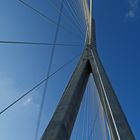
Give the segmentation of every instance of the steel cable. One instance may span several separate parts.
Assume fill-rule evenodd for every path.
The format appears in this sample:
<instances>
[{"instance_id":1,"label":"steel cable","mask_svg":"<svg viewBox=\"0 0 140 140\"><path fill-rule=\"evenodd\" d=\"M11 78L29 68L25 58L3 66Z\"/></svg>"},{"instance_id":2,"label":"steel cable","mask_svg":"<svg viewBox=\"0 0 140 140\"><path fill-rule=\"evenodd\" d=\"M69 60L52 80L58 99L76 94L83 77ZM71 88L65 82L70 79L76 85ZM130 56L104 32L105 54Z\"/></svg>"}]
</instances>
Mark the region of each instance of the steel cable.
<instances>
[{"instance_id":1,"label":"steel cable","mask_svg":"<svg viewBox=\"0 0 140 140\"><path fill-rule=\"evenodd\" d=\"M0 40L0 44L15 44L28 45L36 45L47 46L51 46L55 45L58 46L67 46L71 47L82 46L79 44L80 45L76 44L69 44L57 43L59 44L55 43L57 44L52 43L40 42L32 42L18 41L8 41L2 40L4 41Z\"/></svg>"}]
</instances>

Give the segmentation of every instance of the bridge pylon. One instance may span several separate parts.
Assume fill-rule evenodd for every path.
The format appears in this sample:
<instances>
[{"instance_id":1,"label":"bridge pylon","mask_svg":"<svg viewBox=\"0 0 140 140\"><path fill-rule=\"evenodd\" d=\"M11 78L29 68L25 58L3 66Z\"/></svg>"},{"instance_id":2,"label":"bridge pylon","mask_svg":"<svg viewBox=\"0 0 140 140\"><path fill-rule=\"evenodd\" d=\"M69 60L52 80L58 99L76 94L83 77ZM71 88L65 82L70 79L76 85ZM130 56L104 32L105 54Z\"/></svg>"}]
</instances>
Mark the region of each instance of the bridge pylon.
<instances>
[{"instance_id":1,"label":"bridge pylon","mask_svg":"<svg viewBox=\"0 0 140 140\"><path fill-rule=\"evenodd\" d=\"M90 7L90 12L87 11L87 5L84 3L86 16L90 17L90 19L87 18L87 22L88 26L86 42L85 43L85 47L80 59L71 77L60 101L59 102L51 120L42 137L42 140L69 140L71 135L72 130L78 113L80 106L84 93L89 76L92 73L95 82L103 108L106 117L110 138L112 140L135 140L135 138L131 130L127 120L124 114L117 98L107 75L100 60L97 50L96 46L95 27L95 23L93 18L92 20L92 10ZM92 0L91 0L91 4L92 4Z\"/></svg>"}]
</instances>

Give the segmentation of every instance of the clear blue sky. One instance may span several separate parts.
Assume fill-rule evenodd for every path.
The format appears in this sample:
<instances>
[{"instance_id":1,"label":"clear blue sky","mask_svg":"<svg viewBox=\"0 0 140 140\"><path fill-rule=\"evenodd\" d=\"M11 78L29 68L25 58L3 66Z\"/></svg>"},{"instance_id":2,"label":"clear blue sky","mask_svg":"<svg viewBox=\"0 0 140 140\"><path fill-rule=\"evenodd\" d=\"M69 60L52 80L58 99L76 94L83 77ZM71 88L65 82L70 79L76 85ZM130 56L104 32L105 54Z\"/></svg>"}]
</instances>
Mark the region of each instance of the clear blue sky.
<instances>
[{"instance_id":1,"label":"clear blue sky","mask_svg":"<svg viewBox=\"0 0 140 140\"><path fill-rule=\"evenodd\" d=\"M139 122L140 114L139 108L140 104L140 88L139 84L140 74L139 75L140 67L140 54L139 56L140 48L140 38L139 40L140 32L140 0L120 0L114 1L110 0L106 1L102 0L94 0L94 9L93 13L96 24L97 48L102 61L105 68L125 113L136 138L136 139L140 139L140 120ZM40 81L46 77L52 46L33 45L0 44L0 45L0 110L1 110L13 101L19 97ZM4 40L13 41L23 41L42 42L53 43L56 29L56 25L50 22L36 13L36 12L25 6L17 0L1 0L0 5L0 41ZM0 140L7 140L11 139L14 140L20 139L21 140L29 140L33 139L36 126L37 116L39 110L39 106L43 92L44 85L41 86L2 115L0 117ZM62 65L78 54L82 51L84 41L81 41L80 35L84 40L84 35L82 35L74 24L73 18L67 10L67 3L66 3L63 10L65 15L62 15L61 25L67 30L60 29L59 34L57 39L57 43L74 44L82 45L80 47L76 46L72 47L64 46L57 46L56 48L52 66L51 73L58 69ZM40 132L45 128L60 98L74 68L78 60L76 60L49 80L46 98L41 121ZM59 12L54 7L60 8L60 0L50 0L55 5L50 5L49 0L23 0L55 21L57 23ZM82 30L86 31L81 16L79 21L82 27ZM71 4L77 8L75 4L75 0L69 0ZM80 17L80 12L78 14Z\"/></svg>"}]
</instances>

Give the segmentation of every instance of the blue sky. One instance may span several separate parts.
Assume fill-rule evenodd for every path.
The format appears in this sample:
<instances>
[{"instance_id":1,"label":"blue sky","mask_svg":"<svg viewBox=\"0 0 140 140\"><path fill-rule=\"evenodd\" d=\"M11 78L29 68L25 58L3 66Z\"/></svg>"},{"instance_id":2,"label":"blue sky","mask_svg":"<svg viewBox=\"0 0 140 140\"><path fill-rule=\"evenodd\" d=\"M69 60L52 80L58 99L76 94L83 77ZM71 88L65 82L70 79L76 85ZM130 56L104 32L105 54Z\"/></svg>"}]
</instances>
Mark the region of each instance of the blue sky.
<instances>
[{"instance_id":1,"label":"blue sky","mask_svg":"<svg viewBox=\"0 0 140 140\"><path fill-rule=\"evenodd\" d=\"M121 0L113 1L95 0L93 13L96 24L97 47L99 54L113 86L137 140L140 138L139 130L140 130L139 120L140 116L139 108L140 104L139 102L140 98L139 92L140 92L139 84L140 74L139 75L140 67L140 54L139 56L140 48L140 43L139 39L140 33L140 0ZM34 45L0 44L0 110L1 110L35 85L40 81L46 77L52 46ZM56 25L50 22L36 13L36 12L25 6L17 0L1 0L0 5L0 40L21 41L44 42L53 43L56 29ZM43 92L44 85L43 84L28 96L0 116L0 130L1 132L0 139L4 140L15 139L27 140L33 139L36 126L37 116L39 110L39 106ZM79 44L80 47L76 46L72 47L64 46L57 46L55 52L51 72L52 73L73 57L82 51L84 42L84 34L82 35L75 25L75 21L69 12L67 2L64 6L64 16L62 14L61 25L68 30L60 29L59 34L57 39L57 43L74 44ZM75 61L51 78L49 80L42 116L40 128L40 134L46 126L60 98L74 68L79 59L76 59ZM29 4L57 22L59 13L50 3L49 0L24 0ZM78 12L78 16L80 17L79 21L83 31L85 32L85 25L84 27L83 19L80 14L80 8L76 7L74 0L69 0L75 7ZM60 1L53 0L51 1L59 10L60 6Z\"/></svg>"}]
</instances>

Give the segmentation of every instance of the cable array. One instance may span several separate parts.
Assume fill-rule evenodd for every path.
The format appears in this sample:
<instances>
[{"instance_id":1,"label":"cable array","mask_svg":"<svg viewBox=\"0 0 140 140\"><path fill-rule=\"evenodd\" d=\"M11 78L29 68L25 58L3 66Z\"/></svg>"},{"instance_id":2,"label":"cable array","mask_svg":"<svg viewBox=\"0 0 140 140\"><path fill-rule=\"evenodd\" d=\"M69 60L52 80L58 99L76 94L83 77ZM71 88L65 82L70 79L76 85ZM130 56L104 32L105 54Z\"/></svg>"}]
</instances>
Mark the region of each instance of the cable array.
<instances>
[{"instance_id":1,"label":"cable array","mask_svg":"<svg viewBox=\"0 0 140 140\"><path fill-rule=\"evenodd\" d=\"M1 111L0 110L0 115L1 115L7 111L12 107L18 102L19 102L28 95L32 93L36 88L45 83L45 85L41 102L40 107L37 124L35 135L35 140L37 140L41 117L42 112L48 85L48 80L65 67L77 58L77 56L73 58L55 71L54 73L50 74L54 56L55 54L55 48L58 47L80 47L82 46L82 42L81 44L65 43L57 43L57 40L59 32L60 29L68 33L78 37L80 39L84 41L85 31L84 32L85 27L83 26L81 22L82 20L79 19L77 14L75 10L76 5L73 4L74 8L67 0L65 3L65 0L61 0L61 5L60 10L51 0L47 0L50 5L55 10L59 13L57 22L53 19L51 18L47 15L42 12L23 0L16 0L22 5L27 8L31 9L35 13L47 21L56 26L56 30L53 43L45 42L24 41L20 41L4 40L0 40L0 44L14 45L23 45L27 47L27 46L29 47L30 45L39 46L50 46L52 50L51 51L49 64L47 73L45 78L42 80L21 96L6 107ZM69 24L69 28L71 24L73 31L70 28L68 29L62 24L61 23L62 16ZM69 16L69 18L63 11L64 7L67 12L68 12ZM72 32L76 30L80 33L75 32L74 34Z\"/></svg>"},{"instance_id":2,"label":"cable array","mask_svg":"<svg viewBox=\"0 0 140 140\"><path fill-rule=\"evenodd\" d=\"M52 0L46 0L51 7L57 12L58 12L57 22L53 19L39 10L35 8L31 5L22 0L16 0L20 3L27 8L31 9L33 11L38 15L55 26L56 29L55 32L53 43L45 42L22 41L1 40L0 39L0 44L5 44L24 45L29 47L29 45L42 46L49 46L51 47L51 51L50 56L48 69L45 78L32 87L25 93L10 104L1 111L0 110L0 115L1 115L7 111L12 107L15 105L28 95L32 93L35 90L41 85L44 84L43 94L42 97L38 114L37 125L36 124L35 136L34 140L37 140L40 127L40 123L42 115L42 110L43 112L48 86L48 82L50 78L63 69L79 57L79 55L77 55L71 59L63 65L58 68L55 72L51 73L52 65L55 54L55 51L56 47L82 47L82 42L81 44L65 43L57 43L57 42L59 35L60 30L67 32L69 35L73 35L83 41L84 41L85 36L87 28L84 12L81 0L61 0L60 8L59 9ZM95 125L99 116L103 111L101 111L101 107L99 105L94 115L91 109L93 109L91 102L95 101L94 100L91 94L93 94L94 93L90 92L90 87L88 82L88 84L85 95L84 95L78 115L77 121L77 125L81 124L81 131L77 126L76 132L75 135L75 140L90 140L94 139L93 136L94 138ZM68 28L62 24L62 18L64 18L67 23ZM105 121L102 113L102 117L103 129L105 129ZM79 32L77 33L78 32L73 33L75 30ZM67 13L64 13L64 9L65 11ZM80 131L83 133L81 135ZM105 132L104 130L104 134L105 136ZM68 14L69 16L66 15Z\"/></svg>"},{"instance_id":3,"label":"cable array","mask_svg":"<svg viewBox=\"0 0 140 140\"><path fill-rule=\"evenodd\" d=\"M69 18L65 13L61 13L65 19L66 22L67 20L67 22L70 28L70 26L71 26L74 30L77 29L79 32L79 34L82 38L83 34L84 34L80 28L79 27L77 23L77 21L76 23L73 17ZM60 13L60 11L56 5L55 7L55 4L50 0L48 0L49 4L59 13ZM71 20L73 20L73 24L74 26L75 28L73 28L73 25L72 27L71 24L68 23L71 23ZM82 33L82 36L81 35Z\"/></svg>"},{"instance_id":4,"label":"cable array","mask_svg":"<svg viewBox=\"0 0 140 140\"><path fill-rule=\"evenodd\" d=\"M34 12L42 17L51 23L56 25L59 23L56 22L48 16L47 16L38 10L27 3L21 0L18 0L19 2L28 8L29 8L34 11ZM59 25L61 29L69 33L73 33L72 34L74 33L72 31L67 29L67 28L62 25ZM78 34L78 36L75 34L73 35L76 35L78 37L83 41L83 37L82 39Z\"/></svg>"}]
</instances>

